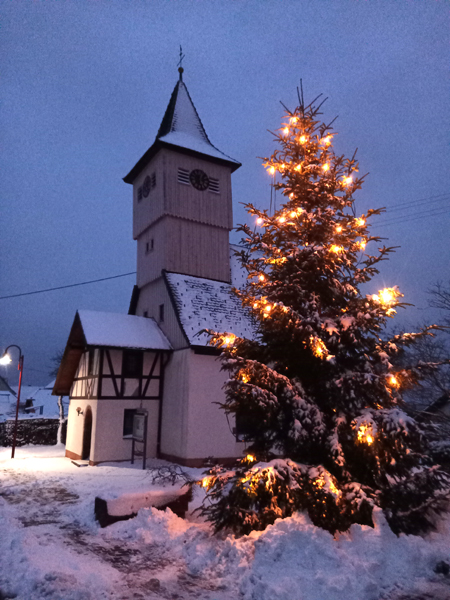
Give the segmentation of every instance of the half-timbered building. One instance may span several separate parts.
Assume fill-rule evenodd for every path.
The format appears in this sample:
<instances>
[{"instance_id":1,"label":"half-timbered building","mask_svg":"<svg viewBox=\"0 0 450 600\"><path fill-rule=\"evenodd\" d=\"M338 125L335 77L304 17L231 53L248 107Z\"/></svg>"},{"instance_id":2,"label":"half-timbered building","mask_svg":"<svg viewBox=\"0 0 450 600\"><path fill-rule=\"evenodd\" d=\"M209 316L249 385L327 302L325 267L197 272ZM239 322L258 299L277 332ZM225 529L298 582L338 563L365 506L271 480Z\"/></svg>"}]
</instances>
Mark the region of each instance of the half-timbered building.
<instances>
[{"instance_id":1,"label":"half-timbered building","mask_svg":"<svg viewBox=\"0 0 450 600\"><path fill-rule=\"evenodd\" d=\"M137 279L133 291L128 316L78 310L54 387L54 394L70 394L70 403L66 455L73 458L89 458L91 463L129 459L131 450L129 432L134 411L144 407L148 413L147 456L165 458L187 465L200 466L208 456L225 462L241 455L243 448L234 424L218 406L223 399L224 376L216 353L207 344L207 336L199 333L206 328L247 336L252 336L252 323L231 291L232 285L239 285L242 276L230 250L229 233L232 227L231 174L241 165L211 144L182 78L181 68L180 74L154 143L123 179L133 187L133 235L137 243Z\"/></svg>"}]
</instances>

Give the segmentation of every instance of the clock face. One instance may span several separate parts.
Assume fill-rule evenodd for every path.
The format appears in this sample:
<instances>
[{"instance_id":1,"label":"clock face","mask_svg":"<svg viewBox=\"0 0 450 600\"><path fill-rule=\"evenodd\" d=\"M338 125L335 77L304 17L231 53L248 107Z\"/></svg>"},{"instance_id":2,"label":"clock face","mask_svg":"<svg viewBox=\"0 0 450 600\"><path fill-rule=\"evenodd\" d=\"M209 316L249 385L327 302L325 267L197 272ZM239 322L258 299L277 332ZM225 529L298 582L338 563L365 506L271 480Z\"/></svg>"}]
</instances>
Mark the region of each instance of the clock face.
<instances>
[{"instance_id":1,"label":"clock face","mask_svg":"<svg viewBox=\"0 0 450 600\"><path fill-rule=\"evenodd\" d=\"M205 172L199 169L194 169L196 170L191 171L189 177L190 182L193 187L201 191L205 191L209 186L209 179Z\"/></svg>"}]
</instances>

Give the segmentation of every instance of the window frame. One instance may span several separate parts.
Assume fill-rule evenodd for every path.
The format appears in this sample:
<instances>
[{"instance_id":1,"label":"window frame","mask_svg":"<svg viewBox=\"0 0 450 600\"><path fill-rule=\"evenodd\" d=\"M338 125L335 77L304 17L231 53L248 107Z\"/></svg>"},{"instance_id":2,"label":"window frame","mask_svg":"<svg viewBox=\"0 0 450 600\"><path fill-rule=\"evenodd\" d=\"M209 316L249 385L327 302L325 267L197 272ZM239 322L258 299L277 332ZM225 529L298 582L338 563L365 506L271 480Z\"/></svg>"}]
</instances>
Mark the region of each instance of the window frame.
<instances>
[{"instance_id":1,"label":"window frame","mask_svg":"<svg viewBox=\"0 0 450 600\"><path fill-rule=\"evenodd\" d=\"M123 426L123 430L122 437L126 439L132 438L133 434L133 426L134 416L138 410L137 408L130 409L125 407L124 411Z\"/></svg>"},{"instance_id":2,"label":"window frame","mask_svg":"<svg viewBox=\"0 0 450 600\"><path fill-rule=\"evenodd\" d=\"M137 379L142 378L143 370L143 350L128 349L124 349L122 353L122 377L130 379ZM134 362L136 365L132 366Z\"/></svg>"}]
</instances>

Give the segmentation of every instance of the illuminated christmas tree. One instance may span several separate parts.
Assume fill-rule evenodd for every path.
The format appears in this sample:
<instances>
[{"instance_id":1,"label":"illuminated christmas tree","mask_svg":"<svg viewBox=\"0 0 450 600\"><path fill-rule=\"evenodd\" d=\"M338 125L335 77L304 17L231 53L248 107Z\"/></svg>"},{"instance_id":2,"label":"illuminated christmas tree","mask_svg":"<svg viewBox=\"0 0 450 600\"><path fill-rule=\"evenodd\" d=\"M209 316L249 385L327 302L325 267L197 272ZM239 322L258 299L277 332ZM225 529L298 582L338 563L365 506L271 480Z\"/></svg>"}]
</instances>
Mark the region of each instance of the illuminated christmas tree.
<instances>
[{"instance_id":1,"label":"illuminated christmas tree","mask_svg":"<svg viewBox=\"0 0 450 600\"><path fill-rule=\"evenodd\" d=\"M208 493L202 511L218 530L230 527L236 534L245 534L301 510L308 513L313 523L330 531L345 530L353 523L372 524L373 507L381 506L394 532L416 532L430 527L430 510L440 511L449 492L449 477L427 457L427 441L419 424L403 409L402 390L418 383L427 365L396 370L390 362L404 346L411 344L418 336L431 335L433 326L415 334L400 334L391 339L384 332L386 323L404 303L397 286L366 295L380 262L394 249L379 245L381 239L370 235L370 220L383 211L379 208L357 216L354 195L365 179L358 176L358 162L333 153L333 128L319 121L320 106L300 104L293 112L287 111L282 127L275 135L279 148L264 162L284 200L273 216L250 205L246 207L256 226L240 226L245 235L240 260L249 277L245 288L236 292L256 322L257 333L254 340L240 339L228 333L213 333L211 343L222 350L222 367L230 374L225 386L225 412L235 417L238 430L247 441L248 454L231 470L218 466L209 470L201 483Z\"/></svg>"}]
</instances>

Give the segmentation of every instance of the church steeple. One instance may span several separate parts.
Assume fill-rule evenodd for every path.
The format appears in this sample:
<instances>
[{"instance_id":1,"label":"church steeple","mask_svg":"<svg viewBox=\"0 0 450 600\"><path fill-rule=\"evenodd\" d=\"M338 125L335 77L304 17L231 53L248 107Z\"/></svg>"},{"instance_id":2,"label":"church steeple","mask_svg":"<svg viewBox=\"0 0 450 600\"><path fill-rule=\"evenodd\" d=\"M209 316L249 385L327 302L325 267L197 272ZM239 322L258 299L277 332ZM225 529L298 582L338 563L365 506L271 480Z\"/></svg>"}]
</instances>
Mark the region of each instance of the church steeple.
<instances>
[{"instance_id":1,"label":"church steeple","mask_svg":"<svg viewBox=\"0 0 450 600\"><path fill-rule=\"evenodd\" d=\"M180 78L175 87L159 129L156 139L163 139L171 133L182 133L202 142L206 143L213 147L209 140L205 130L186 87L181 77L180 72Z\"/></svg>"},{"instance_id":2,"label":"church steeple","mask_svg":"<svg viewBox=\"0 0 450 600\"><path fill-rule=\"evenodd\" d=\"M123 179L127 183L133 183L135 178L162 147L176 149L194 155L202 155L215 162L219 162L231 167L232 172L241 166L239 162L220 151L210 141L185 84L182 79L183 67L179 67L180 76L173 91L154 143L133 168Z\"/></svg>"},{"instance_id":3,"label":"church steeple","mask_svg":"<svg viewBox=\"0 0 450 600\"><path fill-rule=\"evenodd\" d=\"M163 315L158 312L162 303L161 287L165 271L230 283L229 232L233 226L231 174L241 165L211 144L184 82L182 71L173 91L154 143L123 180L133 185L133 236L137 243L137 277L136 284L139 291L139 299L133 309L137 315L148 315L163 321Z\"/></svg>"}]
</instances>

